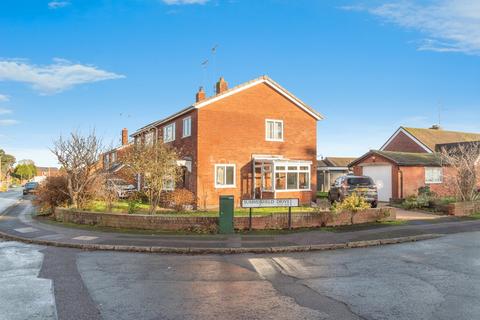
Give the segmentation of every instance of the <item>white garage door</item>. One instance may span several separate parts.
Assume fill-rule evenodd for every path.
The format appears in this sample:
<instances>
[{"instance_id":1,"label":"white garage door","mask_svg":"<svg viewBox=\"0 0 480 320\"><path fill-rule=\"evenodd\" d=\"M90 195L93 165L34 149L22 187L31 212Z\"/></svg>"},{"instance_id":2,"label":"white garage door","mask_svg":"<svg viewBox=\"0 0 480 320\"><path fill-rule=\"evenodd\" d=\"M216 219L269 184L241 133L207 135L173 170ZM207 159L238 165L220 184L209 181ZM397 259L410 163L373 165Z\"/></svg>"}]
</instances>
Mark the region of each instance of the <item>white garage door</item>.
<instances>
[{"instance_id":1,"label":"white garage door","mask_svg":"<svg viewBox=\"0 0 480 320\"><path fill-rule=\"evenodd\" d=\"M377 166L363 166L363 175L371 177L374 181L377 187L378 191L378 197L379 201L389 201L392 196L392 180L391 175L392 171L392 167L388 165L381 165Z\"/></svg>"}]
</instances>

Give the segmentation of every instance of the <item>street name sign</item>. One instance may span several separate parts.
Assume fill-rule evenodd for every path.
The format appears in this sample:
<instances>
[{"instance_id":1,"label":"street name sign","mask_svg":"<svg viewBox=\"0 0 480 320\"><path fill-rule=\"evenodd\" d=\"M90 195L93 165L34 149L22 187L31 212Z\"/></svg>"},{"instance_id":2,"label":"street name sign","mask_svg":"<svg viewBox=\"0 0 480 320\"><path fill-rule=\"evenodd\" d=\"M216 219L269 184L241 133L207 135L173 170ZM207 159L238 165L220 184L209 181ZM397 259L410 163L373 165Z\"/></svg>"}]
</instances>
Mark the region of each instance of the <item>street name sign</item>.
<instances>
[{"instance_id":1,"label":"street name sign","mask_svg":"<svg viewBox=\"0 0 480 320\"><path fill-rule=\"evenodd\" d=\"M299 199L295 198L286 198L284 199L250 199L242 200L241 205L244 208L258 208L279 207L298 207L299 205Z\"/></svg>"}]
</instances>

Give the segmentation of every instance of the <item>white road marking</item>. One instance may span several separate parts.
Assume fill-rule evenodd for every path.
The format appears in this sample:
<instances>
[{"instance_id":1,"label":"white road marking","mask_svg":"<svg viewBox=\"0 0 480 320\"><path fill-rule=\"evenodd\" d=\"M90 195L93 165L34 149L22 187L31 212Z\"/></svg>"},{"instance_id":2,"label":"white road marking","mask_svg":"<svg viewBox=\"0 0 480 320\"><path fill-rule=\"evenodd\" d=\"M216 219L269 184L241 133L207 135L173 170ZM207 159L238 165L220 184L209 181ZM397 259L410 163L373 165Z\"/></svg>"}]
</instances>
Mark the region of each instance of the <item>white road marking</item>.
<instances>
[{"instance_id":1,"label":"white road marking","mask_svg":"<svg viewBox=\"0 0 480 320\"><path fill-rule=\"evenodd\" d=\"M281 257L277 258L273 258L273 259L282 269L287 275L296 275L303 272L305 268L304 267L301 262L295 259L287 257Z\"/></svg>"},{"instance_id":2,"label":"white road marking","mask_svg":"<svg viewBox=\"0 0 480 320\"><path fill-rule=\"evenodd\" d=\"M72 239L75 239L73 240L89 241L97 239L99 237L89 236L79 236Z\"/></svg>"},{"instance_id":3,"label":"white road marking","mask_svg":"<svg viewBox=\"0 0 480 320\"><path fill-rule=\"evenodd\" d=\"M23 227L25 228L21 228L13 229L16 231L22 233L29 233L38 231L39 230L31 227Z\"/></svg>"},{"instance_id":4,"label":"white road marking","mask_svg":"<svg viewBox=\"0 0 480 320\"><path fill-rule=\"evenodd\" d=\"M15 242L0 242L0 319L17 320L29 319L30 320L57 319L57 315L52 280L46 279L38 278L38 274L41 268L43 261L43 254L39 252L39 247Z\"/></svg>"},{"instance_id":5,"label":"white road marking","mask_svg":"<svg viewBox=\"0 0 480 320\"><path fill-rule=\"evenodd\" d=\"M277 272L271 261L268 261L271 259L255 258L250 258L249 261L255 269L256 271L262 279L266 279L270 278L276 274Z\"/></svg>"}]
</instances>

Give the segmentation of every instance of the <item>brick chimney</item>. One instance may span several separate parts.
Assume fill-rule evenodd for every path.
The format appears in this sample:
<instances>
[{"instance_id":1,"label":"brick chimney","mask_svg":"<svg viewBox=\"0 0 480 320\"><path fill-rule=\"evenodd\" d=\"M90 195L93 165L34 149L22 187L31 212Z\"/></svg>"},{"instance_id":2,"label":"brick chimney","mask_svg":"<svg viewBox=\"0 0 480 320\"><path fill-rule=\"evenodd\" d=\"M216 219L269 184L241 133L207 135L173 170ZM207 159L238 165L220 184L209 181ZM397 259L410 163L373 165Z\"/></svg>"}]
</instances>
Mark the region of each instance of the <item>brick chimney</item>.
<instances>
[{"instance_id":1,"label":"brick chimney","mask_svg":"<svg viewBox=\"0 0 480 320\"><path fill-rule=\"evenodd\" d=\"M128 130L127 128L123 128L122 131L122 136L121 140L122 142L122 146L127 145L128 143Z\"/></svg>"},{"instance_id":2,"label":"brick chimney","mask_svg":"<svg viewBox=\"0 0 480 320\"><path fill-rule=\"evenodd\" d=\"M228 84L223 77L220 77L219 81L216 84L216 94L219 94L225 92L228 88Z\"/></svg>"},{"instance_id":3,"label":"brick chimney","mask_svg":"<svg viewBox=\"0 0 480 320\"><path fill-rule=\"evenodd\" d=\"M196 94L196 102L199 102L205 100L206 96L206 94L203 87L200 87L197 93Z\"/></svg>"}]
</instances>

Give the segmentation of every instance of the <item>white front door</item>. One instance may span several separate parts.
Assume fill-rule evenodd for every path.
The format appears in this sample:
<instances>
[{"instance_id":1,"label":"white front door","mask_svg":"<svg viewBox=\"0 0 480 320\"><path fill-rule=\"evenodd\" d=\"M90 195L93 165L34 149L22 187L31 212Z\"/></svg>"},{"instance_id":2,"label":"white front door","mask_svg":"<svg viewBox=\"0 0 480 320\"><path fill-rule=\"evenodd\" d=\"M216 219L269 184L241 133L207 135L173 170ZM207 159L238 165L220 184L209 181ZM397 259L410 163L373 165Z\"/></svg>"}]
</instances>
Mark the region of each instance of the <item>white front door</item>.
<instances>
[{"instance_id":1,"label":"white front door","mask_svg":"<svg viewBox=\"0 0 480 320\"><path fill-rule=\"evenodd\" d=\"M389 201L392 196L392 167L389 165L378 165L374 166L363 166L363 175L371 177L374 181L377 187L378 191L378 201Z\"/></svg>"}]
</instances>

